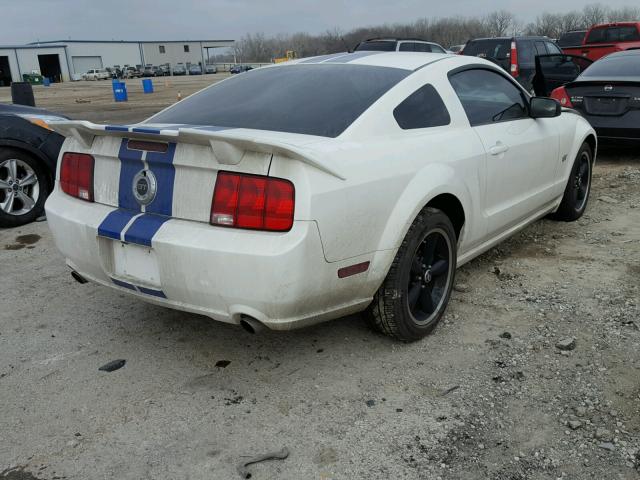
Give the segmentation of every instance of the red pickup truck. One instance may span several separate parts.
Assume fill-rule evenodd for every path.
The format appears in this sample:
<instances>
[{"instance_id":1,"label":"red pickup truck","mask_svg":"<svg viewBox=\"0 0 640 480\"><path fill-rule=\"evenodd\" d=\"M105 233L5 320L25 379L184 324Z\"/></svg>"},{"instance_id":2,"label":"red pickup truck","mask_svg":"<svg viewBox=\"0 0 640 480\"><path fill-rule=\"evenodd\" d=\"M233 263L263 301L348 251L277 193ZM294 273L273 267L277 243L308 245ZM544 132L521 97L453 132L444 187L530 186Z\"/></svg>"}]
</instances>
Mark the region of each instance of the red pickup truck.
<instances>
[{"instance_id":1,"label":"red pickup truck","mask_svg":"<svg viewBox=\"0 0 640 480\"><path fill-rule=\"evenodd\" d=\"M581 45L576 47L563 48L563 52L568 55L582 56L594 61L610 53L632 49L640 48L640 22L620 22L595 25L587 32Z\"/></svg>"}]
</instances>

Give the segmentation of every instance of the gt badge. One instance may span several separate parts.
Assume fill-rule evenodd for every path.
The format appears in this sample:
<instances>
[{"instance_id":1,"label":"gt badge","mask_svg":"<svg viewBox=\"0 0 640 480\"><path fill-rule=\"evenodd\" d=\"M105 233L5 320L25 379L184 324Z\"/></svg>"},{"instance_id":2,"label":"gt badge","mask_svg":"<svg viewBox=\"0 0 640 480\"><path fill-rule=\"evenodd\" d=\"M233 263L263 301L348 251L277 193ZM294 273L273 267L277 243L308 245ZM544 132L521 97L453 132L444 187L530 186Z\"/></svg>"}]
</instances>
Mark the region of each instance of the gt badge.
<instances>
[{"instance_id":1,"label":"gt badge","mask_svg":"<svg viewBox=\"0 0 640 480\"><path fill-rule=\"evenodd\" d=\"M157 181L155 176L151 170L143 170L138 172L134 178L132 187L134 196L137 202L142 205L149 205L155 198L157 190Z\"/></svg>"}]
</instances>

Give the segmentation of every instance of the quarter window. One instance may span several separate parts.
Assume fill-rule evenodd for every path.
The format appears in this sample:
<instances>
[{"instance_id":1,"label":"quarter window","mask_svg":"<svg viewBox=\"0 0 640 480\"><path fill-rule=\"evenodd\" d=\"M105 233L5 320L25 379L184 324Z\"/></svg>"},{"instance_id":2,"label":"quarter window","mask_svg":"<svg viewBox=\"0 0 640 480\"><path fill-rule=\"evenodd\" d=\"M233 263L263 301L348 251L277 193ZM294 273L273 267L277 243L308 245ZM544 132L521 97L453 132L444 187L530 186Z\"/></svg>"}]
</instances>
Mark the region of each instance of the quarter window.
<instances>
[{"instance_id":1,"label":"quarter window","mask_svg":"<svg viewBox=\"0 0 640 480\"><path fill-rule=\"evenodd\" d=\"M394 116L399 126L403 129L414 129L432 127L447 125L450 123L450 117L446 107L440 96L432 85L427 84L416 91L408 97L394 109Z\"/></svg>"},{"instance_id":2,"label":"quarter window","mask_svg":"<svg viewBox=\"0 0 640 480\"><path fill-rule=\"evenodd\" d=\"M451 84L460 100L471 125L472 126L515 120L528 117L528 108L521 91L501 74L485 69L472 69L459 72L450 77Z\"/></svg>"},{"instance_id":3,"label":"quarter window","mask_svg":"<svg viewBox=\"0 0 640 480\"><path fill-rule=\"evenodd\" d=\"M545 42L545 44L550 55L551 54L562 54L562 52L558 46L551 42Z\"/></svg>"}]
</instances>

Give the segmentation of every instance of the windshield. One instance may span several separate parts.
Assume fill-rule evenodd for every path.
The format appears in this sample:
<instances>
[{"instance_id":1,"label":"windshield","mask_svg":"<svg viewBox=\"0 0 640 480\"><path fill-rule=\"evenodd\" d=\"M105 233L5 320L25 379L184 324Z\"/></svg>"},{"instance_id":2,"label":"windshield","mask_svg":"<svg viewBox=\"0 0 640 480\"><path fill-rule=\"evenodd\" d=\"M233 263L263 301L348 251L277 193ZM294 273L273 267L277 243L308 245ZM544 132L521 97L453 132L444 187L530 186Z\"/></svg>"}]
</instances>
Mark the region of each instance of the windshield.
<instances>
[{"instance_id":1,"label":"windshield","mask_svg":"<svg viewBox=\"0 0 640 480\"><path fill-rule=\"evenodd\" d=\"M604 27L592 29L589 34L585 43L623 42L638 41L640 40L640 34L637 27L633 26L615 26L613 27Z\"/></svg>"},{"instance_id":2,"label":"windshield","mask_svg":"<svg viewBox=\"0 0 640 480\"><path fill-rule=\"evenodd\" d=\"M483 58L492 58L498 60L502 60L510 58L511 46L511 41L507 39L487 39L485 40L473 40L468 42L464 48L463 54L469 56L475 56Z\"/></svg>"},{"instance_id":3,"label":"windshield","mask_svg":"<svg viewBox=\"0 0 640 480\"><path fill-rule=\"evenodd\" d=\"M407 70L384 67L342 64L317 64L270 67L253 70L218 83L181 101L168 109L149 119L150 123L206 125L224 127L245 128L333 137L337 137L380 97L412 72Z\"/></svg>"}]
</instances>

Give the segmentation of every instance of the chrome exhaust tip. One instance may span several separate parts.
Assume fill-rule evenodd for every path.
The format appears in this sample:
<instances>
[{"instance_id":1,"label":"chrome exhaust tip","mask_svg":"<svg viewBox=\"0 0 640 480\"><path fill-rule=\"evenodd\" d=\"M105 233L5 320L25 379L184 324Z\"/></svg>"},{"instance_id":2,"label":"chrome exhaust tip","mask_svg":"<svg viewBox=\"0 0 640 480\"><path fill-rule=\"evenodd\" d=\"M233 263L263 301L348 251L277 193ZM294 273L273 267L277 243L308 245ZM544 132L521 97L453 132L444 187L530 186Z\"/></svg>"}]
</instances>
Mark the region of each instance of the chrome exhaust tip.
<instances>
[{"instance_id":1,"label":"chrome exhaust tip","mask_svg":"<svg viewBox=\"0 0 640 480\"><path fill-rule=\"evenodd\" d=\"M243 315L240 321L240 325L243 329L249 333L253 334L257 334L267 329L263 324L254 318L244 315Z\"/></svg>"}]
</instances>

